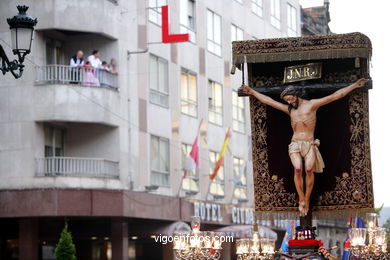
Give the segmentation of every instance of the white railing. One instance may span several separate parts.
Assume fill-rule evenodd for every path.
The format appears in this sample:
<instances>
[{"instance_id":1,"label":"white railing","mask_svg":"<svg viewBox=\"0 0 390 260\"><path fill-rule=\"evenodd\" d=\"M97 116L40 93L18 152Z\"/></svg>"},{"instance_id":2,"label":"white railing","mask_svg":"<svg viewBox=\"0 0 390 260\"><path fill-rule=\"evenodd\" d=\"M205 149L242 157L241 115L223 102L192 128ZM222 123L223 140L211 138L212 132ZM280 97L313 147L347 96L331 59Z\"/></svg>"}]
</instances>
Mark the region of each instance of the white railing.
<instances>
[{"instance_id":1,"label":"white railing","mask_svg":"<svg viewBox=\"0 0 390 260\"><path fill-rule=\"evenodd\" d=\"M108 71L100 69L96 69L91 67L74 67L63 65L48 65L44 66L36 66L36 83L41 84L77 84L85 86L89 86L104 87L116 89L118 88L118 78L117 74L113 74Z\"/></svg>"},{"instance_id":2,"label":"white railing","mask_svg":"<svg viewBox=\"0 0 390 260\"><path fill-rule=\"evenodd\" d=\"M36 158L36 176L67 176L90 177L117 178L119 177L119 166L118 162L109 161L104 159L90 158L83 158L61 157L47 157L43 158Z\"/></svg>"}]
</instances>

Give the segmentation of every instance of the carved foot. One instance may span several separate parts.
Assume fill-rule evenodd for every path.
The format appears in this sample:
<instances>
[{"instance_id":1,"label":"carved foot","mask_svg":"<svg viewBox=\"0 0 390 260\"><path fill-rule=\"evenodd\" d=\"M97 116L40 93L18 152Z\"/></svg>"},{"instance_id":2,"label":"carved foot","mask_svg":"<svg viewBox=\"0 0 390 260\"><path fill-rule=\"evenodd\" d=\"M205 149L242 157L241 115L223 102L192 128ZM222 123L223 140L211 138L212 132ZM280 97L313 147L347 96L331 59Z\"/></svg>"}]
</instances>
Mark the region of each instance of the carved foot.
<instances>
[{"instance_id":1,"label":"carved foot","mask_svg":"<svg viewBox=\"0 0 390 260\"><path fill-rule=\"evenodd\" d=\"M307 213L306 208L306 202L304 201L299 201L299 208L300 216L302 217L306 216Z\"/></svg>"}]
</instances>

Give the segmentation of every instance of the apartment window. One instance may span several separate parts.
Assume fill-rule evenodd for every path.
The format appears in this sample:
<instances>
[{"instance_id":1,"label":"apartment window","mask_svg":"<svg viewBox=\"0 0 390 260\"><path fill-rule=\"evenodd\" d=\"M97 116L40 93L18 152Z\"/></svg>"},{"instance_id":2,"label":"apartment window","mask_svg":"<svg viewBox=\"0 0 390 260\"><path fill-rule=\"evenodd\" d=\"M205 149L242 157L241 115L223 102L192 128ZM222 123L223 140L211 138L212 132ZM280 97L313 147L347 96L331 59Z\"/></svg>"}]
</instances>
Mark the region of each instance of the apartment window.
<instances>
[{"instance_id":1,"label":"apartment window","mask_svg":"<svg viewBox=\"0 0 390 260\"><path fill-rule=\"evenodd\" d=\"M212 11L208 10L207 11L207 49L211 52L217 55L221 56L221 51L222 47L221 40L221 16L220 16Z\"/></svg>"},{"instance_id":2,"label":"apartment window","mask_svg":"<svg viewBox=\"0 0 390 260\"><path fill-rule=\"evenodd\" d=\"M277 28L280 29L280 0L271 0L270 5L271 3L271 24Z\"/></svg>"},{"instance_id":3,"label":"apartment window","mask_svg":"<svg viewBox=\"0 0 390 260\"><path fill-rule=\"evenodd\" d=\"M151 136L151 184L161 186L168 186L169 184L169 141L168 139L155 136Z\"/></svg>"},{"instance_id":4,"label":"apartment window","mask_svg":"<svg viewBox=\"0 0 390 260\"><path fill-rule=\"evenodd\" d=\"M224 171L223 164L219 169L218 173L213 180L210 186L210 194L216 197L223 197L225 193L224 192ZM218 153L216 152L210 151L209 153L210 161L209 166L210 164L210 176L213 172L215 167L215 165L218 159Z\"/></svg>"},{"instance_id":5,"label":"apartment window","mask_svg":"<svg viewBox=\"0 0 390 260\"><path fill-rule=\"evenodd\" d=\"M247 200L247 185L246 168L243 159L234 156L233 161L233 166L234 174L233 178L234 188L234 197L238 200Z\"/></svg>"},{"instance_id":6,"label":"apartment window","mask_svg":"<svg viewBox=\"0 0 390 260\"><path fill-rule=\"evenodd\" d=\"M63 43L60 41L50 39L46 39L46 65L51 65L64 64L65 61L64 56L65 56L64 53Z\"/></svg>"},{"instance_id":7,"label":"apartment window","mask_svg":"<svg viewBox=\"0 0 390 260\"><path fill-rule=\"evenodd\" d=\"M150 21L159 25L161 25L162 20L161 11L161 7L165 5L167 5L166 0L149 0L149 14L148 16Z\"/></svg>"},{"instance_id":8,"label":"apartment window","mask_svg":"<svg viewBox=\"0 0 390 260\"><path fill-rule=\"evenodd\" d=\"M182 189L185 191L199 192L199 184L198 169L194 170L188 171L183 174L187 174L186 175L182 183ZM192 147L192 145L184 144L183 143L181 147L182 151L182 165L185 165L187 159L191 151Z\"/></svg>"},{"instance_id":9,"label":"apartment window","mask_svg":"<svg viewBox=\"0 0 390 260\"><path fill-rule=\"evenodd\" d=\"M237 25L232 24L231 27L231 39L232 43L234 41L242 41L243 39L243 30L236 26Z\"/></svg>"},{"instance_id":10,"label":"apartment window","mask_svg":"<svg viewBox=\"0 0 390 260\"><path fill-rule=\"evenodd\" d=\"M222 95L222 85L213 81L209 80L208 86L209 92L209 121L218 125L222 125L223 112Z\"/></svg>"},{"instance_id":11,"label":"apartment window","mask_svg":"<svg viewBox=\"0 0 390 260\"><path fill-rule=\"evenodd\" d=\"M196 43L196 36L195 31L196 33L196 27L195 12L196 8L195 1L193 0L180 0L180 33L188 33L191 42Z\"/></svg>"},{"instance_id":12,"label":"apartment window","mask_svg":"<svg viewBox=\"0 0 390 260\"><path fill-rule=\"evenodd\" d=\"M296 8L289 4L287 4L287 18L288 32L288 36L290 37L294 37L298 36L297 29L297 12Z\"/></svg>"},{"instance_id":13,"label":"apartment window","mask_svg":"<svg viewBox=\"0 0 390 260\"><path fill-rule=\"evenodd\" d=\"M261 17L263 16L263 0L252 0L252 12Z\"/></svg>"},{"instance_id":14,"label":"apartment window","mask_svg":"<svg viewBox=\"0 0 390 260\"><path fill-rule=\"evenodd\" d=\"M169 105L169 97L168 74L168 62L162 58L152 55L150 57L150 102L161 106L168 107Z\"/></svg>"},{"instance_id":15,"label":"apartment window","mask_svg":"<svg viewBox=\"0 0 390 260\"><path fill-rule=\"evenodd\" d=\"M196 117L197 115L197 80L196 75L186 70L182 70L181 75L181 111L182 113Z\"/></svg>"},{"instance_id":16,"label":"apartment window","mask_svg":"<svg viewBox=\"0 0 390 260\"><path fill-rule=\"evenodd\" d=\"M233 130L238 132L245 133L245 106L244 99L239 97L237 93L237 91L233 91L232 94L233 114Z\"/></svg>"},{"instance_id":17,"label":"apartment window","mask_svg":"<svg viewBox=\"0 0 390 260\"><path fill-rule=\"evenodd\" d=\"M45 148L44 153L46 158L47 157L64 156L64 140L65 134L63 129L52 127L45 127L44 129L45 143Z\"/></svg>"}]
</instances>

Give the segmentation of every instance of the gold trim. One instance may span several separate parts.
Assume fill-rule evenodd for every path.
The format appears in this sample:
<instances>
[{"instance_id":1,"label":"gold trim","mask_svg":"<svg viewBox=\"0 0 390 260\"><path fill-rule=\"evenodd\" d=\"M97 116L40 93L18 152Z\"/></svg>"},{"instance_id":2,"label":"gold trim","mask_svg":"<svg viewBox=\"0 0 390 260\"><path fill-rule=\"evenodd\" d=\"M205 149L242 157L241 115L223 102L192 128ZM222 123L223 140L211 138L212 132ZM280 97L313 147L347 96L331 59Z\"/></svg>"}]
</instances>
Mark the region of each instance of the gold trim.
<instances>
[{"instance_id":1,"label":"gold trim","mask_svg":"<svg viewBox=\"0 0 390 260\"><path fill-rule=\"evenodd\" d=\"M307 63L309 64L297 65L293 66L285 67L284 72L283 84L289 83L307 80L314 79L318 79L322 77L322 63ZM305 74L304 76L294 80L288 79L288 75L287 74L289 70L293 70L303 68L303 69L308 68L314 68L312 67L316 68L316 72L318 69L318 71L314 76L308 75L305 78Z\"/></svg>"},{"instance_id":2,"label":"gold trim","mask_svg":"<svg viewBox=\"0 0 390 260\"><path fill-rule=\"evenodd\" d=\"M350 173L340 173L341 177L335 177L336 186L333 190L326 192L318 198L319 205L313 205L313 212L314 216L343 217L354 212L366 212L371 211L374 207L374 202L372 182L369 135L368 102L368 92L359 90L348 96L349 110L351 121L351 137L350 141L351 151L351 169ZM266 106L255 99L251 98L250 103L252 132L253 154L253 172L254 184L255 206L256 213L260 216L266 216L275 215L280 218L284 216L297 216L298 198L296 193L287 192L284 187L284 179L279 177L275 178L269 171L268 161L267 132L267 119Z\"/></svg>"}]
</instances>

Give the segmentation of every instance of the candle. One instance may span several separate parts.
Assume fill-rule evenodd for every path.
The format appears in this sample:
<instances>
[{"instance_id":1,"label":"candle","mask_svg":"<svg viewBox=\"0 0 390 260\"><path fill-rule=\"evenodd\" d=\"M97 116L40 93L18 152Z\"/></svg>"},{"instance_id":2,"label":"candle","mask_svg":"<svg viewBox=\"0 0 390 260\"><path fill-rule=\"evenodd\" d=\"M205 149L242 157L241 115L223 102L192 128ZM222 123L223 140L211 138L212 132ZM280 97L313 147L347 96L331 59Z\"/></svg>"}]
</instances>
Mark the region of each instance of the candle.
<instances>
[{"instance_id":1,"label":"candle","mask_svg":"<svg viewBox=\"0 0 390 260\"><path fill-rule=\"evenodd\" d=\"M212 247L212 243L211 238L206 238L204 244L205 244L205 248L211 248Z\"/></svg>"},{"instance_id":2,"label":"candle","mask_svg":"<svg viewBox=\"0 0 390 260\"><path fill-rule=\"evenodd\" d=\"M374 227L374 222L373 221L369 221L368 224L369 228L373 229L375 226Z\"/></svg>"}]
</instances>

